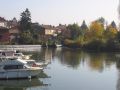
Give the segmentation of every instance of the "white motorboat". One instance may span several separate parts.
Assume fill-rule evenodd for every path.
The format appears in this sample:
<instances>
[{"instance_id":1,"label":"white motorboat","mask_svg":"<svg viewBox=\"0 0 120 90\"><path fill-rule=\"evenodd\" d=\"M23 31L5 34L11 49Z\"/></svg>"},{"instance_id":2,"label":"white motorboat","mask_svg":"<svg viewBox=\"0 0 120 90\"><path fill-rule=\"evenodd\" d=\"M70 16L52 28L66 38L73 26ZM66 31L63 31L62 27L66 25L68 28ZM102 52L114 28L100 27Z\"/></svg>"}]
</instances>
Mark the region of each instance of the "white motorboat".
<instances>
[{"instance_id":1,"label":"white motorboat","mask_svg":"<svg viewBox=\"0 0 120 90\"><path fill-rule=\"evenodd\" d=\"M0 50L0 57L4 58L3 57L9 58L12 57L22 59L30 59L31 55L25 55L22 53L18 51L14 50Z\"/></svg>"},{"instance_id":2,"label":"white motorboat","mask_svg":"<svg viewBox=\"0 0 120 90\"><path fill-rule=\"evenodd\" d=\"M15 53L14 52L13 57L16 57L22 59L30 59L31 55L23 55L25 54L18 52L20 53Z\"/></svg>"},{"instance_id":3,"label":"white motorboat","mask_svg":"<svg viewBox=\"0 0 120 90\"><path fill-rule=\"evenodd\" d=\"M16 59L12 60L2 60L0 63L0 79L15 79L26 78L30 78L38 76L39 74L42 70L42 68L38 67L31 67L27 65L27 62L19 59Z\"/></svg>"}]
</instances>

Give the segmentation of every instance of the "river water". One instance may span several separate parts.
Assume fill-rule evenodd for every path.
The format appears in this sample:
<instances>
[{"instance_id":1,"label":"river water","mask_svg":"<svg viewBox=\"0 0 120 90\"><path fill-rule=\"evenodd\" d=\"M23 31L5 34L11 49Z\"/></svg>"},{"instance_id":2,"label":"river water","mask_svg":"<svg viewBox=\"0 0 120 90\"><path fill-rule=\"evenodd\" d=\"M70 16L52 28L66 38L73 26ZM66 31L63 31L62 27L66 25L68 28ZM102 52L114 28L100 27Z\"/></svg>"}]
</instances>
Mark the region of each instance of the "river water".
<instances>
[{"instance_id":1,"label":"river water","mask_svg":"<svg viewBox=\"0 0 120 90\"><path fill-rule=\"evenodd\" d=\"M41 77L29 80L4 80L0 81L0 90L120 90L120 53L114 53L116 52L111 53L107 53L89 52L85 52L78 50L71 49L65 48L50 49L42 48L38 48L37 50L33 51L24 51L25 54L32 54L34 59L37 61L42 61L49 62L49 65L44 69L44 73L48 75L50 77L48 78L41 78Z\"/></svg>"}]
</instances>

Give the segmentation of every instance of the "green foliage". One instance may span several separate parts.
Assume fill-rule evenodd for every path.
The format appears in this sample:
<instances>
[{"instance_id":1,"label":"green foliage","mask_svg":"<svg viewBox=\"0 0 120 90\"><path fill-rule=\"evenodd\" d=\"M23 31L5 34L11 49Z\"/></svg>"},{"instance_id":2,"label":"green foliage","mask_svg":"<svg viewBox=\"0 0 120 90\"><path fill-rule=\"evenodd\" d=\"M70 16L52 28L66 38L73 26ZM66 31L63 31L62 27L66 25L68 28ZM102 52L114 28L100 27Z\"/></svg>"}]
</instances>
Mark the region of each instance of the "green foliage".
<instances>
[{"instance_id":1,"label":"green foliage","mask_svg":"<svg viewBox=\"0 0 120 90\"><path fill-rule=\"evenodd\" d=\"M116 36L117 39L120 44L120 31L119 31Z\"/></svg>"},{"instance_id":2,"label":"green foliage","mask_svg":"<svg viewBox=\"0 0 120 90\"><path fill-rule=\"evenodd\" d=\"M103 25L105 25L105 21L106 22L104 18L102 17L101 17L97 20L95 20Z\"/></svg>"},{"instance_id":3,"label":"green foliage","mask_svg":"<svg viewBox=\"0 0 120 90\"><path fill-rule=\"evenodd\" d=\"M98 18L100 19L94 21L90 24L89 29L87 26L84 20L82 24L80 28L77 24L69 25L68 24L68 29L71 30L71 39L65 39L64 41L64 45L70 47L77 48L81 48L89 50L105 51L115 51L120 50L120 33L117 29L117 27L114 21L109 25L105 28L104 25L105 27L105 19L101 17L102 18Z\"/></svg>"},{"instance_id":4,"label":"green foliage","mask_svg":"<svg viewBox=\"0 0 120 90\"><path fill-rule=\"evenodd\" d=\"M80 31L82 35L86 35L84 34L89 30L87 24L86 26L86 22L84 20L80 28Z\"/></svg>"},{"instance_id":5,"label":"green foliage","mask_svg":"<svg viewBox=\"0 0 120 90\"><path fill-rule=\"evenodd\" d=\"M21 13L20 24L20 28L21 32L19 42L21 44L35 44L36 43L36 39L35 41L36 37L35 39L33 39L35 36L32 30L31 25L31 14L29 10L27 9Z\"/></svg>"},{"instance_id":6,"label":"green foliage","mask_svg":"<svg viewBox=\"0 0 120 90\"><path fill-rule=\"evenodd\" d=\"M32 44L33 42L32 43L33 39L31 33L28 31L24 32L21 33L19 43L24 44Z\"/></svg>"},{"instance_id":7,"label":"green foliage","mask_svg":"<svg viewBox=\"0 0 120 90\"><path fill-rule=\"evenodd\" d=\"M115 40L117 39L109 39L106 44L106 50L109 51L120 51L120 43Z\"/></svg>"},{"instance_id":8,"label":"green foliage","mask_svg":"<svg viewBox=\"0 0 120 90\"><path fill-rule=\"evenodd\" d=\"M79 39L78 40L74 40L66 39L64 41L64 45L68 47L77 48L81 48L82 46L82 45Z\"/></svg>"},{"instance_id":9,"label":"green foliage","mask_svg":"<svg viewBox=\"0 0 120 90\"><path fill-rule=\"evenodd\" d=\"M111 24L111 25L113 28L117 28L116 24L113 20Z\"/></svg>"},{"instance_id":10,"label":"green foliage","mask_svg":"<svg viewBox=\"0 0 120 90\"><path fill-rule=\"evenodd\" d=\"M71 39L73 39L73 40L77 38L78 37L80 33L80 29L79 25L74 23L75 24L69 24L67 28L69 31L70 29L71 35Z\"/></svg>"},{"instance_id":11,"label":"green foliage","mask_svg":"<svg viewBox=\"0 0 120 90\"><path fill-rule=\"evenodd\" d=\"M55 45L55 41L51 39L49 39L47 43L49 45Z\"/></svg>"},{"instance_id":12,"label":"green foliage","mask_svg":"<svg viewBox=\"0 0 120 90\"><path fill-rule=\"evenodd\" d=\"M105 48L105 43L99 40L94 40L84 45L84 48L88 50L95 50L100 51Z\"/></svg>"}]
</instances>

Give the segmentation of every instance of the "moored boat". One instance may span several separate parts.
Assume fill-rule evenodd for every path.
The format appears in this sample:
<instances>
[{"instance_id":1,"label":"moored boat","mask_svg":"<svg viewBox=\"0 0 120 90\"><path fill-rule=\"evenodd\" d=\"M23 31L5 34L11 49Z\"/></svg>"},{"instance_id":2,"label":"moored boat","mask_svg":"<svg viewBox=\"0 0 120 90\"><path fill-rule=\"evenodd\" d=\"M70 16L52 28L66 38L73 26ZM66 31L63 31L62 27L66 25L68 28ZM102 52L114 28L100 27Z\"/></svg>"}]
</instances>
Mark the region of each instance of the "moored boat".
<instances>
[{"instance_id":1,"label":"moored boat","mask_svg":"<svg viewBox=\"0 0 120 90\"><path fill-rule=\"evenodd\" d=\"M4 60L0 62L0 79L17 79L26 78L30 78L38 76L39 74L42 70L42 68L38 67L31 67L26 64L28 63L24 61L19 59L15 59L13 60Z\"/></svg>"},{"instance_id":2,"label":"moored boat","mask_svg":"<svg viewBox=\"0 0 120 90\"><path fill-rule=\"evenodd\" d=\"M4 58L3 57L9 58L10 57L11 57L23 59L30 59L31 55L25 55L19 51L13 50L0 50L0 57Z\"/></svg>"}]
</instances>

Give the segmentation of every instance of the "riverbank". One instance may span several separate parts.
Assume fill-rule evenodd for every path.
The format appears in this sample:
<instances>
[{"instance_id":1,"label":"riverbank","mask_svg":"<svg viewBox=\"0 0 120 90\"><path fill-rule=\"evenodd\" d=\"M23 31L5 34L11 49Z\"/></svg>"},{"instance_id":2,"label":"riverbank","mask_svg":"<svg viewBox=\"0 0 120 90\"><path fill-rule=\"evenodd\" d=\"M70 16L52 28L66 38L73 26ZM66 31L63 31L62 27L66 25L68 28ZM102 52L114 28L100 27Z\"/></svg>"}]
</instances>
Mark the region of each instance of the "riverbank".
<instances>
[{"instance_id":1,"label":"riverbank","mask_svg":"<svg viewBox=\"0 0 120 90\"><path fill-rule=\"evenodd\" d=\"M40 50L41 46L42 45L0 45L0 49L3 50L18 50L31 51L36 51Z\"/></svg>"},{"instance_id":2,"label":"riverbank","mask_svg":"<svg viewBox=\"0 0 120 90\"><path fill-rule=\"evenodd\" d=\"M0 50L16 50L29 51L38 51L42 48L64 48L78 50L89 52L120 52L120 47L116 48L115 46L115 48L111 47L113 48L105 47L95 47L93 48L89 47L84 47L74 46L70 46L62 45L64 46L60 45L59 45L55 47L50 47L52 46L48 47L44 47L41 45L0 45Z\"/></svg>"}]
</instances>

